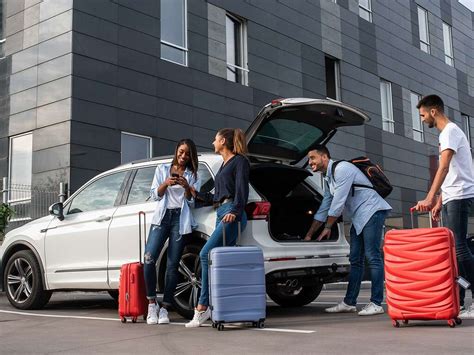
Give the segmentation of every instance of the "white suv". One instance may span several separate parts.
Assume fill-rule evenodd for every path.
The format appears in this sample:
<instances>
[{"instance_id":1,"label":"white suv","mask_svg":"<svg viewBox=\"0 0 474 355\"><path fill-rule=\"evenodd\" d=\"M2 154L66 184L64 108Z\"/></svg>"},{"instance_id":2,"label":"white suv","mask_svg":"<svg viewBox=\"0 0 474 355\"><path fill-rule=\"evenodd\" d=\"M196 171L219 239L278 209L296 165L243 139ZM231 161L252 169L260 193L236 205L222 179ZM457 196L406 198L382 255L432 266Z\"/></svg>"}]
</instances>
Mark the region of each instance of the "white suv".
<instances>
[{"instance_id":1,"label":"white suv","mask_svg":"<svg viewBox=\"0 0 474 355\"><path fill-rule=\"evenodd\" d=\"M335 224L331 238L323 242L303 242L302 238L308 229L322 198L321 180L306 168L306 153L317 144L325 144L335 134L337 127L362 124L369 119L365 114L354 108L333 100L297 99L274 100L262 109L246 133L251 163L249 200L246 208L249 222L238 243L242 245L258 245L264 251L267 292L270 298L282 306L300 306L310 303L318 296L324 283L333 282L345 276L349 267L348 257L349 251L342 223ZM138 211L145 211L148 225L157 203L149 199L149 191L156 166L170 161L172 157L161 157L145 161L129 163L103 173L90 180L65 202L52 205L50 209L51 215L33 221L8 233L0 250L0 288L5 290L11 305L21 309L40 308L46 304L54 290L107 290L116 298L121 265L139 260ZM200 274L199 251L214 229L215 214L211 206L193 209L199 227L192 234L184 236L187 242L180 265L180 278L175 294L175 308L185 317L191 317L200 289ZM199 175L202 180L202 191L211 191L214 187L214 176L221 164L220 156L210 153L201 153L199 157ZM158 291L163 290L166 252L166 246L157 263Z\"/></svg>"}]
</instances>

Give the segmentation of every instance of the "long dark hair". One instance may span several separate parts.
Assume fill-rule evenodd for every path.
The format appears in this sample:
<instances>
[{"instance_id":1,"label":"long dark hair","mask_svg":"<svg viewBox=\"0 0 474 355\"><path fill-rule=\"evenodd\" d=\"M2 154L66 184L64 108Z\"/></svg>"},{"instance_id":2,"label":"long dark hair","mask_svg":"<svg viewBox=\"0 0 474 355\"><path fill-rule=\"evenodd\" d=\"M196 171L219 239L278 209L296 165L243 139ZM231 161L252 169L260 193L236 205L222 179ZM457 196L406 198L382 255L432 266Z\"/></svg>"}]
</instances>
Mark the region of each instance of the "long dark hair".
<instances>
[{"instance_id":1,"label":"long dark hair","mask_svg":"<svg viewBox=\"0 0 474 355\"><path fill-rule=\"evenodd\" d=\"M241 129L237 128L225 128L218 131L218 135L226 139L224 143L225 147L235 154L243 155L247 155L248 151L244 133Z\"/></svg>"},{"instance_id":2,"label":"long dark hair","mask_svg":"<svg viewBox=\"0 0 474 355\"><path fill-rule=\"evenodd\" d=\"M172 164L177 166L178 165L178 161L177 156L178 150L181 145L187 145L189 149L190 160L186 163L186 168L190 170L193 174L195 178L197 178L198 164L198 160L197 149L195 143L190 139L186 138L179 141L178 142L176 146L174 157L172 163Z\"/></svg>"}]
</instances>

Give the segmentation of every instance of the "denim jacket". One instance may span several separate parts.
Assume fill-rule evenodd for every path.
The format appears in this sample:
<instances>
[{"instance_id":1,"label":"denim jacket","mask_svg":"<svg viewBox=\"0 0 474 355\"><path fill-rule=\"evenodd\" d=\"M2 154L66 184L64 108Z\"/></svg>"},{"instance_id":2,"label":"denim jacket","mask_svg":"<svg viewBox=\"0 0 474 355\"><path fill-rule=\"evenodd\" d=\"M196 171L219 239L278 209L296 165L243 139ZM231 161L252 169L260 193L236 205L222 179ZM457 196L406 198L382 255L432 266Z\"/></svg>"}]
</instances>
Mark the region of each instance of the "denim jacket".
<instances>
[{"instance_id":1,"label":"denim jacket","mask_svg":"<svg viewBox=\"0 0 474 355\"><path fill-rule=\"evenodd\" d=\"M171 163L166 164L161 164L157 166L154 177L150 193L150 195L158 204L152 219L151 224L160 225L163 218L166 212L168 203L167 192L161 197L158 194L158 188L170 175ZM184 197L181 209L179 231L180 235L191 233L197 226L195 221L191 212L191 208L194 207L194 200L192 197L189 201ZM183 175L186 179L189 185L198 191L200 190L201 181L198 176L197 180L189 169L186 169Z\"/></svg>"},{"instance_id":2,"label":"denim jacket","mask_svg":"<svg viewBox=\"0 0 474 355\"><path fill-rule=\"evenodd\" d=\"M351 219L353 227L355 228L357 235L361 234L364 227L375 212L382 210L392 210L391 206L373 189L361 187L354 187L354 194L352 194L352 185L355 184L373 186L369 180L357 167L350 163L346 162L342 162L336 166L334 174L335 178L331 175L332 170L333 160L329 161L325 179L328 185L325 191L322 203L314 217L314 219L321 222L325 222L328 216L337 217L341 216L345 210L347 217Z\"/></svg>"}]
</instances>

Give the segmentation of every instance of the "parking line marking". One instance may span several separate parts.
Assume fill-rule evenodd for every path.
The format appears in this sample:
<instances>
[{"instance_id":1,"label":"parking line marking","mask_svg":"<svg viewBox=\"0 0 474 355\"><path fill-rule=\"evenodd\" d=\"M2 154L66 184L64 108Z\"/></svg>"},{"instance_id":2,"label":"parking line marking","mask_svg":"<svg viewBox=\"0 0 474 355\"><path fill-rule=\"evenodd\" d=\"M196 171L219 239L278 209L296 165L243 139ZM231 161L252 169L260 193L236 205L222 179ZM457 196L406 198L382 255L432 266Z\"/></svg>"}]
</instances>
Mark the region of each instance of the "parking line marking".
<instances>
[{"instance_id":1,"label":"parking line marking","mask_svg":"<svg viewBox=\"0 0 474 355\"><path fill-rule=\"evenodd\" d=\"M121 321L120 319L114 318L95 317L85 316L60 315L50 314L44 314L25 312L16 311L0 310L0 313L13 314L30 316L43 317L57 318L78 319L92 320L113 321ZM295 329L273 328L247 328L245 329L259 331L282 332L290 333L311 334L317 332L313 330L299 330ZM171 325L177 325L184 326L186 323L176 322L170 322ZM239 326L226 324L225 327L232 328L240 328ZM211 324L204 324L201 326L211 327Z\"/></svg>"}]
</instances>

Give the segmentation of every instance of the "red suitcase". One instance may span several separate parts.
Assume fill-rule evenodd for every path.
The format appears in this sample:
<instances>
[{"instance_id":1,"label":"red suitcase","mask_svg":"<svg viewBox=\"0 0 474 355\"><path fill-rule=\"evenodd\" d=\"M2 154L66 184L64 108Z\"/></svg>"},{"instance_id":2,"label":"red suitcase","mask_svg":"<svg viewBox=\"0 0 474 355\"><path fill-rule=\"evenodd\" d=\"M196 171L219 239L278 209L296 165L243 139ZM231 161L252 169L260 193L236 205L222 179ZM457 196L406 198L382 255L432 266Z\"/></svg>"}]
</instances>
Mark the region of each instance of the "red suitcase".
<instances>
[{"instance_id":1,"label":"red suitcase","mask_svg":"<svg viewBox=\"0 0 474 355\"><path fill-rule=\"evenodd\" d=\"M459 298L459 287L457 283L458 274L453 233L447 228L441 227L437 228L425 228L401 230L391 230L386 233L384 244L384 257L386 296L388 311L394 327L400 327L399 320L406 324L411 320L447 320L450 327L461 324L461 320L458 317L460 307Z\"/></svg>"},{"instance_id":2,"label":"red suitcase","mask_svg":"<svg viewBox=\"0 0 474 355\"><path fill-rule=\"evenodd\" d=\"M145 212L139 212L139 261L134 263L130 263L122 265L120 274L119 297L119 315L122 322L126 322L126 317L131 317L134 324L137 321L138 317L143 315L143 318L146 319L148 305L148 301L146 297L146 292L143 268L143 264L141 261L142 226L141 225L143 216L145 243L146 241L146 227Z\"/></svg>"}]
</instances>

